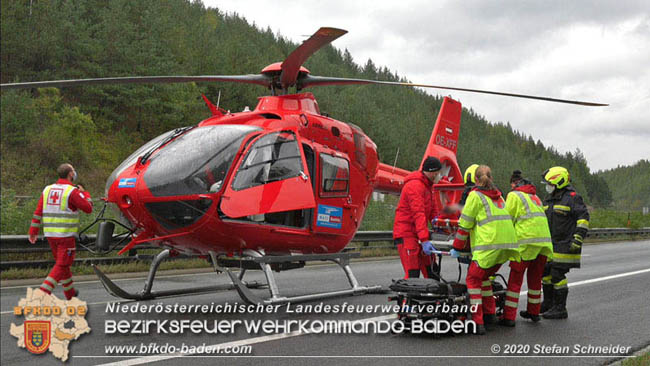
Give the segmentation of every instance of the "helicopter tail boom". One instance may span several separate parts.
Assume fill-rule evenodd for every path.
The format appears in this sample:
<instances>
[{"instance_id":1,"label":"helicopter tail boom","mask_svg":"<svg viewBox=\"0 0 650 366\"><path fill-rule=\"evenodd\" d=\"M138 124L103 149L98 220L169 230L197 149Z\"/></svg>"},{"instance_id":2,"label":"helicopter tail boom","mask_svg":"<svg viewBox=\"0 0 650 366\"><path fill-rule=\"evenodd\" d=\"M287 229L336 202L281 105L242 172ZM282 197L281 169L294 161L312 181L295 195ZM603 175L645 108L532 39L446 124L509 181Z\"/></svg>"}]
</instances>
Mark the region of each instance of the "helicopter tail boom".
<instances>
[{"instance_id":1,"label":"helicopter tail boom","mask_svg":"<svg viewBox=\"0 0 650 366\"><path fill-rule=\"evenodd\" d=\"M462 107L461 103L445 96L434 127L434 128L423 156L421 165L428 156L433 156L439 159L442 164L442 176L446 177L447 183L462 183L462 176L456 158L460 127L460 120L462 111ZM405 178L410 172L406 170L394 167L386 164L380 163L378 169L374 190L383 193L399 195L401 191Z\"/></svg>"}]
</instances>

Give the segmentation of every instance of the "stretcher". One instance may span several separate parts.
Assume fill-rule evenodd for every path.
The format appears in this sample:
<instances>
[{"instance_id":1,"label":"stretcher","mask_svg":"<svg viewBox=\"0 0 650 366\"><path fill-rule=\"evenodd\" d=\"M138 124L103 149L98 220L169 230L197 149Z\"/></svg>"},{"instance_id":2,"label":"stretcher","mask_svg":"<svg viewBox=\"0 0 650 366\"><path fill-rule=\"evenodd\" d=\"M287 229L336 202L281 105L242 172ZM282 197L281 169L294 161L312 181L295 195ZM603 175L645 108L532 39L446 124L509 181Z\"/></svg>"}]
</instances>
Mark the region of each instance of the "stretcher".
<instances>
[{"instance_id":1,"label":"stretcher","mask_svg":"<svg viewBox=\"0 0 650 366\"><path fill-rule=\"evenodd\" d=\"M400 309L397 313L397 319L403 323L405 330L410 331L414 321L426 322L430 320L446 321L450 323L459 320L464 322L472 319L469 296L465 282L461 282L463 268L459 261L458 270L458 278L454 281L448 281L441 275L442 258L450 256L451 245L447 242L434 242L435 247L439 250L437 254L439 266L432 268L433 278L415 278L394 280L389 287L395 294L389 297L389 301L396 301ZM496 314L499 318L504 312L507 282L502 275L498 274L490 278L496 305Z\"/></svg>"}]
</instances>

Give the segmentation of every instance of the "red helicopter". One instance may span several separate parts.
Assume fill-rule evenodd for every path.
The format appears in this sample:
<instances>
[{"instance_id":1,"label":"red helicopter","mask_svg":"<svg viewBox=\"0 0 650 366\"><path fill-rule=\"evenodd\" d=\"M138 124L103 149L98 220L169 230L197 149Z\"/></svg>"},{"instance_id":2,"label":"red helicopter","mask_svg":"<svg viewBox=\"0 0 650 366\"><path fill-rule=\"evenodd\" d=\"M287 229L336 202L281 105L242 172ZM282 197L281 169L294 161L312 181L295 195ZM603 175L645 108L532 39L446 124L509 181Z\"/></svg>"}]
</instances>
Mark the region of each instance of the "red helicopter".
<instances>
[{"instance_id":1,"label":"red helicopter","mask_svg":"<svg viewBox=\"0 0 650 366\"><path fill-rule=\"evenodd\" d=\"M378 290L381 286L360 286L351 271L349 259L359 254L341 252L352 239L360 225L373 191L399 195L405 176L411 172L379 162L375 143L357 126L322 115L313 94L301 91L308 87L341 84L373 84L411 86L475 92L593 106L601 104L491 91L409 83L313 76L302 64L316 51L347 32L337 28L321 28L281 62L268 65L257 75L217 76L162 76L89 79L3 84L1 89L48 87L69 87L96 84L134 83L233 82L262 85L270 89L272 95L260 97L255 110L231 114L204 98L213 115L194 126L175 129L153 139L129 156L109 177L106 184L106 202L119 210L122 220L117 221L99 216L98 251L108 251L116 224L125 228L128 235L119 242L131 241L119 252L123 253L139 244L153 244L165 249L154 259L142 293L130 293L120 288L95 266L95 271L108 291L115 296L137 300L222 289L223 285L191 289L151 291L158 264L170 256L184 254L205 256L211 260L217 270L227 271L233 283L225 288L235 288L246 301L252 303L293 302L346 294L356 294ZM459 202L464 181L456 159L462 104L446 96L423 156L437 156L442 163L445 182L434 185L438 209ZM351 285L350 289L288 298L281 296L272 272L300 267L312 260L334 261L342 267ZM259 283L242 281L247 268L264 270L271 297L263 300L249 289L260 287ZM453 219L436 224L452 233L457 220ZM229 271L229 267L240 267L239 275Z\"/></svg>"}]
</instances>

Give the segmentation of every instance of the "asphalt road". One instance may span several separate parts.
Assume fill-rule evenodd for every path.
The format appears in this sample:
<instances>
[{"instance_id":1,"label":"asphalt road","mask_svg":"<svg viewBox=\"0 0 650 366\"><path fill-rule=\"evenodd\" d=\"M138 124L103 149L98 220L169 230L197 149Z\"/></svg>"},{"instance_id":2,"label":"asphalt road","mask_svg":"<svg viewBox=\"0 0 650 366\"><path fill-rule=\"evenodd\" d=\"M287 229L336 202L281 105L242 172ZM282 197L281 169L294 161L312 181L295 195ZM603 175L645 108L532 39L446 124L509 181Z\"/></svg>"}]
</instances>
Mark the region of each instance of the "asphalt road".
<instances>
[{"instance_id":1,"label":"asphalt road","mask_svg":"<svg viewBox=\"0 0 650 366\"><path fill-rule=\"evenodd\" d=\"M249 332L242 325L231 334L194 334L186 330L184 334L160 334L154 330L140 334L107 334L107 322L125 320L209 320L209 329L214 320L240 321L267 320L275 322L307 320L311 322L336 319L390 321L390 312L347 312L338 314L310 313L289 313L283 305L277 312L198 314L128 314L107 312L107 304L115 302L98 281L76 283L82 299L89 303L88 322L93 331L70 344L70 365L90 365L116 363L126 365L154 363L160 365L211 365L216 364L241 365L257 364L274 365L298 365L307 364L330 365L370 365L419 364L437 362L468 365L483 364L556 364L601 365L620 359L621 355L603 356L603 352L575 353L575 346L628 346L630 353L650 345L650 240L631 242L609 243L586 246L583 256L583 268L570 271L569 320L544 320L536 324L518 318L516 328L498 328L483 336L470 335L442 336L399 334L314 334ZM60 361L48 353L36 356L16 346L16 339L9 334L10 323L22 324L24 318L13 315L12 309L25 294L26 287L4 287L0 291L1 365L60 365ZM330 290L344 289L349 285L339 266L325 265L279 273L276 277L283 295L298 295L308 293L309 289ZM388 285L391 279L401 277L402 270L398 259L353 263L352 267L360 283ZM142 301L146 305L219 305L243 303L234 291ZM210 273L157 278L154 289L178 288L228 282L226 276ZM220 345L221 350L233 345L249 354L214 355L205 352L184 356L161 352L164 345L179 347ZM327 299L322 304L383 305L388 303L386 293ZM146 347L158 347L158 356L148 352L119 357L108 351L107 346L135 346L138 351L144 351ZM143 279L116 280L126 290L137 291L143 287ZM445 258L443 272L449 280L457 278L456 262ZM245 278L263 280L261 272L248 272ZM508 349L525 353L506 357L503 352ZM552 354L562 347L569 347L569 353ZM527 300L521 295L520 310ZM56 295L62 297L61 289L57 289ZM322 301L306 303L317 306ZM257 290L263 296L266 290ZM135 304L124 300L125 305Z\"/></svg>"}]
</instances>

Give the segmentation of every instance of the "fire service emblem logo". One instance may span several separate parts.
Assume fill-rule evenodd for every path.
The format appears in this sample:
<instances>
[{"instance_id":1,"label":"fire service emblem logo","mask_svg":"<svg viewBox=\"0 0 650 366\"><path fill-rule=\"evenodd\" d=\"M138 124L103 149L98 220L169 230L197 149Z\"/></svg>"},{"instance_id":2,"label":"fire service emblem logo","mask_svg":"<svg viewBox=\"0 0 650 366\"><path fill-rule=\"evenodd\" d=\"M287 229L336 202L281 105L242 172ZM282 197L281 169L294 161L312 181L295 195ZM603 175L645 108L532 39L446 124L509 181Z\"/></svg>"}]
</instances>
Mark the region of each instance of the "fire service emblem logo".
<instances>
[{"instance_id":1,"label":"fire service emblem logo","mask_svg":"<svg viewBox=\"0 0 650 366\"><path fill-rule=\"evenodd\" d=\"M28 351L35 354L41 354L48 350L50 343L51 325L50 321L24 321L25 346Z\"/></svg>"}]
</instances>

